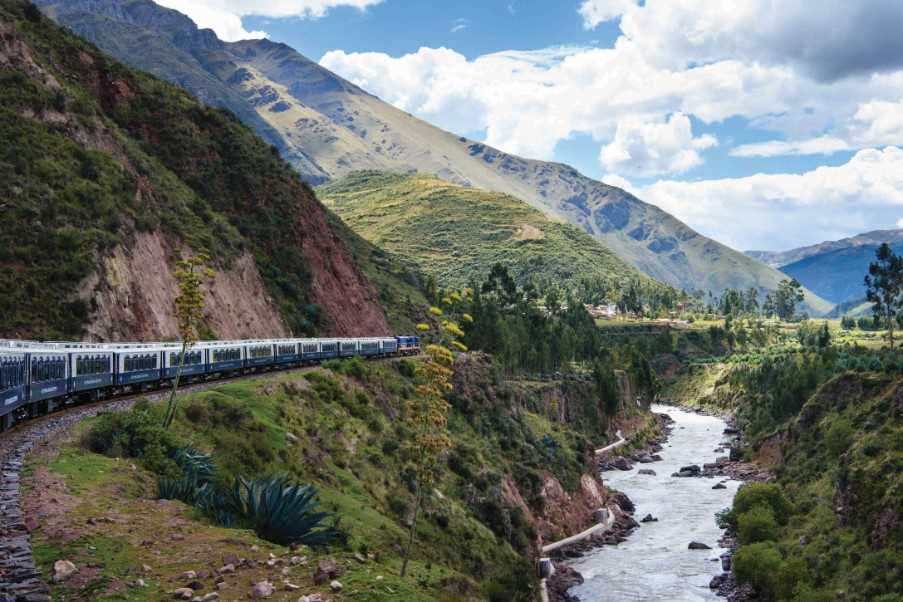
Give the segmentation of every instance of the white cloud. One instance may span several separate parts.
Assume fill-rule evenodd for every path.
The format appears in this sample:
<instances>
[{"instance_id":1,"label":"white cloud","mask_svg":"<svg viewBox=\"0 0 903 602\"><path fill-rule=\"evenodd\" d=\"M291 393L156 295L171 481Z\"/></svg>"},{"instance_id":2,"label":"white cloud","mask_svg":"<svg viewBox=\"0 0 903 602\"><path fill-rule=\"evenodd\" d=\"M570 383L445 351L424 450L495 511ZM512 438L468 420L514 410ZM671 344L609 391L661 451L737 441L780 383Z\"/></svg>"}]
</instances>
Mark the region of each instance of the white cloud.
<instances>
[{"instance_id":1,"label":"white cloud","mask_svg":"<svg viewBox=\"0 0 903 602\"><path fill-rule=\"evenodd\" d=\"M716 140L711 134L694 138L689 118L682 113L674 113L667 121L659 123L645 123L626 120L619 122L612 143L602 147L599 158L602 166L611 171L647 177L662 174L680 174L704 162L698 151L718 145Z\"/></svg>"},{"instance_id":2,"label":"white cloud","mask_svg":"<svg viewBox=\"0 0 903 602\"><path fill-rule=\"evenodd\" d=\"M816 7L810 0L737 0L730 2L713 2L709 0L647 0L642 7L634 6L625 11L620 26L626 37L642 47L648 59L659 65L680 68L688 65L731 59L768 65L790 65L799 67L814 78L826 81L903 67L903 36L899 36L899 25L903 20L903 2L882 0L821 0Z\"/></svg>"},{"instance_id":3,"label":"white cloud","mask_svg":"<svg viewBox=\"0 0 903 602\"><path fill-rule=\"evenodd\" d=\"M246 31L242 25L240 17L252 15L272 17L289 17L318 18L324 16L330 9L342 6L348 6L362 10L379 3L383 0L154 0L160 5L177 10L191 18L199 27L213 29L219 38L228 41L265 37L267 33L260 31Z\"/></svg>"},{"instance_id":4,"label":"white cloud","mask_svg":"<svg viewBox=\"0 0 903 602\"><path fill-rule=\"evenodd\" d=\"M877 145L903 142L903 99L897 102L879 101L873 101L861 104L853 117L855 136L862 145Z\"/></svg>"},{"instance_id":5,"label":"white cloud","mask_svg":"<svg viewBox=\"0 0 903 602\"><path fill-rule=\"evenodd\" d=\"M846 163L835 167L823 166L801 174L758 174L746 177L693 182L687 181L662 180L634 191L639 197L661 207L705 234L737 248L784 249L886 227L895 220L903 203L903 147L860 150Z\"/></svg>"},{"instance_id":6,"label":"white cloud","mask_svg":"<svg viewBox=\"0 0 903 602\"><path fill-rule=\"evenodd\" d=\"M457 33L463 31L468 28L469 24L469 20L463 18L459 18L454 21L450 30L450 33Z\"/></svg>"},{"instance_id":7,"label":"white cloud","mask_svg":"<svg viewBox=\"0 0 903 602\"><path fill-rule=\"evenodd\" d=\"M583 18L583 24L585 29L592 29L596 27L601 23L617 19L637 5L636 0L584 0L578 9L580 14Z\"/></svg>"},{"instance_id":8,"label":"white cloud","mask_svg":"<svg viewBox=\"0 0 903 602\"><path fill-rule=\"evenodd\" d=\"M830 155L837 152L850 150L850 145L844 140L831 136L821 136L821 137L804 140L790 141L769 141L761 143L755 143L738 146L730 151L730 155L736 157L769 157L789 155Z\"/></svg>"}]
</instances>

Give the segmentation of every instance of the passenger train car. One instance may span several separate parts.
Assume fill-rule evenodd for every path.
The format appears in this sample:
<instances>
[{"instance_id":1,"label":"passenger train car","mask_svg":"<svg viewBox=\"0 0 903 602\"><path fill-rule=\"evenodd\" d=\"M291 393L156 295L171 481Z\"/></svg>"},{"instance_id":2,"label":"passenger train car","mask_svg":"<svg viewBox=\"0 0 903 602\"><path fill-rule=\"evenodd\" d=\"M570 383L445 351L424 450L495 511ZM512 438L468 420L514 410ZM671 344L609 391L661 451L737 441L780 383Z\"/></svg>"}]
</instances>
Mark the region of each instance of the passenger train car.
<instances>
[{"instance_id":1,"label":"passenger train car","mask_svg":"<svg viewBox=\"0 0 903 602\"><path fill-rule=\"evenodd\" d=\"M6 430L17 421L49 412L62 405L151 389L170 383L178 372L182 350L180 343L103 343L0 341L0 430ZM313 364L332 358L364 357L369 358L414 355L420 352L420 338L416 336L390 337L238 340L197 342L188 350L182 363L182 378L186 381L206 380L263 370Z\"/></svg>"}]
</instances>

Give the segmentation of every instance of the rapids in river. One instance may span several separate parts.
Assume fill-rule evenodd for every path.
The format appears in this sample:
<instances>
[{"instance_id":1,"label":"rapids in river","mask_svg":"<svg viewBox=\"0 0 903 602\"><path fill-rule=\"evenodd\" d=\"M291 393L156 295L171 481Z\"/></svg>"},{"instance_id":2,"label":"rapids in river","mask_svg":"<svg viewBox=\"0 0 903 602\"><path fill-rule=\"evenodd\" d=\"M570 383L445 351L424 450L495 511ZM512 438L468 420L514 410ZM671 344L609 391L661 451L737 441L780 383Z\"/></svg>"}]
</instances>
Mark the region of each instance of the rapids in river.
<instances>
[{"instance_id":1,"label":"rapids in river","mask_svg":"<svg viewBox=\"0 0 903 602\"><path fill-rule=\"evenodd\" d=\"M727 453L714 451L724 439L725 422L720 418L700 415L670 406L654 405L651 411L669 414L674 420L673 429L660 454L664 461L637 465L630 471L606 471L601 475L606 486L625 492L637 507L633 517L638 521L649 513L660 521L641 524L625 541L616 546L603 546L570 563L585 579L584 583L568 591L584 602L624 602L629 601L694 602L720 599L708 587L711 577L721 573L720 554L725 551L717 544L722 534L715 521L715 513L729 506L741 482L731 480L725 481L726 489L712 490L713 486L725 478L672 477L682 466L708 463ZM688 550L691 540L711 545L712 550ZM655 476L637 474L643 468L655 470Z\"/></svg>"}]
</instances>

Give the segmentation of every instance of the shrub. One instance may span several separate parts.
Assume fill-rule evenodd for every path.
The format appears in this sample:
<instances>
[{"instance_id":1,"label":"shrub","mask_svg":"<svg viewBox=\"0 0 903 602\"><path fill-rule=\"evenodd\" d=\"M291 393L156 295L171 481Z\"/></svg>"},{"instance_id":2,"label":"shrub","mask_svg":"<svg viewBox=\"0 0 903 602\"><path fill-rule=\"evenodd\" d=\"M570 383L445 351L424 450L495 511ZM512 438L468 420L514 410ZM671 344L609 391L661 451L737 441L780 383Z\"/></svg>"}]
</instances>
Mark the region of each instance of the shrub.
<instances>
[{"instance_id":1,"label":"shrub","mask_svg":"<svg viewBox=\"0 0 903 602\"><path fill-rule=\"evenodd\" d=\"M180 474L177 463L173 459L179 447L173 434L161 426L161 419L145 404L139 404L130 411L101 414L86 435L83 444L93 452L115 457L125 457L137 459L150 470L160 475L176 477Z\"/></svg>"},{"instance_id":2,"label":"shrub","mask_svg":"<svg viewBox=\"0 0 903 602\"><path fill-rule=\"evenodd\" d=\"M732 568L738 582L752 585L758 593L767 599L772 599L777 589L779 574L782 564L781 555L773 542L760 542L741 547L734 555L732 561Z\"/></svg>"},{"instance_id":3,"label":"shrub","mask_svg":"<svg viewBox=\"0 0 903 602\"><path fill-rule=\"evenodd\" d=\"M785 525L794 508L787 499L779 485L772 483L747 483L740 487L734 500L733 511L734 515L738 516L750 510L756 506L766 506L770 508L776 521L779 525Z\"/></svg>"},{"instance_id":4,"label":"shrub","mask_svg":"<svg viewBox=\"0 0 903 602\"><path fill-rule=\"evenodd\" d=\"M773 511L769 506L760 505L752 507L749 511L738 514L737 519L737 527L739 540L741 544L748 544L766 541L773 541L777 539L777 526Z\"/></svg>"},{"instance_id":5,"label":"shrub","mask_svg":"<svg viewBox=\"0 0 903 602\"><path fill-rule=\"evenodd\" d=\"M838 418L833 423L828 430L825 436L825 446L832 457L838 457L844 453L853 442L854 429L846 419L842 418Z\"/></svg>"}]
</instances>

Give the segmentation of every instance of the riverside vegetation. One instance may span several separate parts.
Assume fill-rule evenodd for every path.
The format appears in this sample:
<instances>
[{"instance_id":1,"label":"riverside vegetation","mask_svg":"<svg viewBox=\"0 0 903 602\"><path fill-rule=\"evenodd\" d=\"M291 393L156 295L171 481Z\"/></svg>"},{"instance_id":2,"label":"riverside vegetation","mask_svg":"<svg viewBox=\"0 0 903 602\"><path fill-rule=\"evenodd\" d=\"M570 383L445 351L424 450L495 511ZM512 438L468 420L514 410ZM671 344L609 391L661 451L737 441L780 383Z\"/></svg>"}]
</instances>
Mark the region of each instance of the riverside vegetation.
<instances>
[{"instance_id":1,"label":"riverside vegetation","mask_svg":"<svg viewBox=\"0 0 903 602\"><path fill-rule=\"evenodd\" d=\"M903 599L900 568L903 563L903 541L900 527L903 444L901 421L903 390L903 358L895 351L860 345L851 332L822 324L799 324L793 330L781 330L770 347L690 364L667 385L664 395L680 403L733 415L744 436L746 456L774 472L773 482L748 484L740 488L732 509L720 516L724 525L736 531L740 546L734 557L733 572L739 582L751 584L762 600L792 600L798 602L833 599L890 602Z\"/></svg>"}]
</instances>

